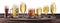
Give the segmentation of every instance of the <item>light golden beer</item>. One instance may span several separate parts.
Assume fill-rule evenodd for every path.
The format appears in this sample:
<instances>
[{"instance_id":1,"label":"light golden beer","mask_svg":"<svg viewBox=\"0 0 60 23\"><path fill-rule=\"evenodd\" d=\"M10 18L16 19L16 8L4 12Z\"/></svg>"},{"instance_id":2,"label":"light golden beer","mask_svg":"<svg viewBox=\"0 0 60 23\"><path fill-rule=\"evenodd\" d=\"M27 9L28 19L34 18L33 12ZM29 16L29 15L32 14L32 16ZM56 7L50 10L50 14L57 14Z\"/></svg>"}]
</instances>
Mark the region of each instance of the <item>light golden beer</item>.
<instances>
[{"instance_id":1,"label":"light golden beer","mask_svg":"<svg viewBox=\"0 0 60 23\"><path fill-rule=\"evenodd\" d=\"M20 11L24 14L26 10L26 4L24 3L23 2L20 6Z\"/></svg>"},{"instance_id":2,"label":"light golden beer","mask_svg":"<svg viewBox=\"0 0 60 23\"><path fill-rule=\"evenodd\" d=\"M51 12L53 15L56 11L56 7L55 3L52 3L51 8Z\"/></svg>"},{"instance_id":3,"label":"light golden beer","mask_svg":"<svg viewBox=\"0 0 60 23\"><path fill-rule=\"evenodd\" d=\"M12 13L14 18L18 17L18 8L14 7L12 10Z\"/></svg>"},{"instance_id":4,"label":"light golden beer","mask_svg":"<svg viewBox=\"0 0 60 23\"><path fill-rule=\"evenodd\" d=\"M47 15L49 11L49 7L47 6L46 5L43 9L43 11L45 14L46 15Z\"/></svg>"},{"instance_id":5,"label":"light golden beer","mask_svg":"<svg viewBox=\"0 0 60 23\"><path fill-rule=\"evenodd\" d=\"M37 14L40 18L41 17L42 11L41 7L40 9L39 7L37 10Z\"/></svg>"}]
</instances>

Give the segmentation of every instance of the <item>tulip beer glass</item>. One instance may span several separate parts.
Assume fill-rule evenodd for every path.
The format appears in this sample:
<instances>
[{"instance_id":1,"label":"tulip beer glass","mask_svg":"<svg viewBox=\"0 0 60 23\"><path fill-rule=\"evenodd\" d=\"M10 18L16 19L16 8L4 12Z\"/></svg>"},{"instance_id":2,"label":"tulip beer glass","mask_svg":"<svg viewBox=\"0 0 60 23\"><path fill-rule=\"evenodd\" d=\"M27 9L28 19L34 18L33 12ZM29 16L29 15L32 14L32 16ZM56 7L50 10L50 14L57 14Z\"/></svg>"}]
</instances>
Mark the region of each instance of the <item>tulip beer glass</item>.
<instances>
[{"instance_id":1,"label":"tulip beer glass","mask_svg":"<svg viewBox=\"0 0 60 23\"><path fill-rule=\"evenodd\" d=\"M43 9L43 11L45 14L46 15L47 15L49 11L49 7L47 6L46 5Z\"/></svg>"},{"instance_id":2,"label":"tulip beer glass","mask_svg":"<svg viewBox=\"0 0 60 23\"><path fill-rule=\"evenodd\" d=\"M53 16L56 11L56 7L55 3L52 3L51 8L51 10L50 8L52 15L53 13Z\"/></svg>"},{"instance_id":3,"label":"tulip beer glass","mask_svg":"<svg viewBox=\"0 0 60 23\"><path fill-rule=\"evenodd\" d=\"M20 6L20 11L22 12L23 16L24 19L24 15L26 10L26 4L22 2Z\"/></svg>"}]
</instances>

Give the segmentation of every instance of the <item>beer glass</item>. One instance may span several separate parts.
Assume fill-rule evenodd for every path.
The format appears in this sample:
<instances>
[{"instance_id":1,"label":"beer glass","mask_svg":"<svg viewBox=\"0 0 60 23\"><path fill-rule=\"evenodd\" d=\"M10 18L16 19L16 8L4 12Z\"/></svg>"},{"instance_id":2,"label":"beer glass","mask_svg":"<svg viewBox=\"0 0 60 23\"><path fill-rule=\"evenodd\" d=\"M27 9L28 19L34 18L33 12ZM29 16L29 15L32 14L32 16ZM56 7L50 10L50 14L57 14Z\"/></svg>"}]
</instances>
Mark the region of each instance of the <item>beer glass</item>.
<instances>
[{"instance_id":1,"label":"beer glass","mask_svg":"<svg viewBox=\"0 0 60 23\"><path fill-rule=\"evenodd\" d=\"M54 2L53 4L52 2L51 7L50 9L52 14L53 14L53 16L56 11L56 6Z\"/></svg>"},{"instance_id":2,"label":"beer glass","mask_svg":"<svg viewBox=\"0 0 60 23\"><path fill-rule=\"evenodd\" d=\"M42 9L41 8L37 8L37 13L38 17L41 17L42 11Z\"/></svg>"},{"instance_id":3,"label":"beer glass","mask_svg":"<svg viewBox=\"0 0 60 23\"><path fill-rule=\"evenodd\" d=\"M5 18L7 18L9 9L6 5L5 8Z\"/></svg>"},{"instance_id":4,"label":"beer glass","mask_svg":"<svg viewBox=\"0 0 60 23\"><path fill-rule=\"evenodd\" d=\"M32 18L34 18L35 14L35 9L29 9L29 10L28 14L29 12L29 17Z\"/></svg>"},{"instance_id":5,"label":"beer glass","mask_svg":"<svg viewBox=\"0 0 60 23\"><path fill-rule=\"evenodd\" d=\"M18 14L19 10L16 6L12 6L14 7L10 10L12 10L13 18L18 18Z\"/></svg>"},{"instance_id":6,"label":"beer glass","mask_svg":"<svg viewBox=\"0 0 60 23\"><path fill-rule=\"evenodd\" d=\"M49 11L49 7L47 6L46 6L43 8L43 12L45 13L46 17Z\"/></svg>"},{"instance_id":7,"label":"beer glass","mask_svg":"<svg viewBox=\"0 0 60 23\"><path fill-rule=\"evenodd\" d=\"M23 16L24 19L24 15L26 10L26 4L22 2L20 6L20 11L22 12Z\"/></svg>"}]
</instances>

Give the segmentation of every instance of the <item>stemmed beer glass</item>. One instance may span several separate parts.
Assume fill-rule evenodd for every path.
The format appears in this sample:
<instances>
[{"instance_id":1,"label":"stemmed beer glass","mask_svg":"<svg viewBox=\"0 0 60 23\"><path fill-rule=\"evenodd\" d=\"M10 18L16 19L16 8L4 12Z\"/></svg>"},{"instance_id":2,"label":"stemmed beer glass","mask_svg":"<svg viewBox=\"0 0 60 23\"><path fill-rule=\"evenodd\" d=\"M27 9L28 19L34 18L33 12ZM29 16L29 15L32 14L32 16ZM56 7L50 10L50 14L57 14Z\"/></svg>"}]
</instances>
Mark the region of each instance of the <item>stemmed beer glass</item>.
<instances>
[{"instance_id":1,"label":"stemmed beer glass","mask_svg":"<svg viewBox=\"0 0 60 23\"><path fill-rule=\"evenodd\" d=\"M54 15L54 14L56 11L56 7L55 3L52 3L51 6L50 10L53 15Z\"/></svg>"},{"instance_id":2,"label":"stemmed beer glass","mask_svg":"<svg viewBox=\"0 0 60 23\"><path fill-rule=\"evenodd\" d=\"M47 6L46 5L43 9L44 14L45 12L46 18L49 11L49 7Z\"/></svg>"},{"instance_id":3,"label":"stemmed beer glass","mask_svg":"<svg viewBox=\"0 0 60 23\"><path fill-rule=\"evenodd\" d=\"M23 17L24 17L26 9L26 4L22 2L20 5L20 10L23 15Z\"/></svg>"}]
</instances>

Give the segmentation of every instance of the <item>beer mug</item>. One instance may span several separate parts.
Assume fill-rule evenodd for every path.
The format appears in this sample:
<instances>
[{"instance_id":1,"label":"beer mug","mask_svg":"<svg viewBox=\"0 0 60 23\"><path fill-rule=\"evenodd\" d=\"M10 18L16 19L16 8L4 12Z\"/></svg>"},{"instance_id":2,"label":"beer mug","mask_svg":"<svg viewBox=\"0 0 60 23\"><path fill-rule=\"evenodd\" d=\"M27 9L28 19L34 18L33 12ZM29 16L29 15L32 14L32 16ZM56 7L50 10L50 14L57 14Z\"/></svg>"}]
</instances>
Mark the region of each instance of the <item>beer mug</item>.
<instances>
[{"instance_id":1,"label":"beer mug","mask_svg":"<svg viewBox=\"0 0 60 23\"><path fill-rule=\"evenodd\" d=\"M23 19L25 16L26 8L26 4L22 2L20 5L20 9L19 9L21 13L22 15L23 13Z\"/></svg>"},{"instance_id":2,"label":"beer mug","mask_svg":"<svg viewBox=\"0 0 60 23\"><path fill-rule=\"evenodd\" d=\"M11 9L12 10L13 18L18 18L18 14L19 10L20 9L16 8L16 6Z\"/></svg>"},{"instance_id":3,"label":"beer mug","mask_svg":"<svg viewBox=\"0 0 60 23\"><path fill-rule=\"evenodd\" d=\"M34 18L35 14L35 9L29 9L29 16L30 18Z\"/></svg>"}]
</instances>

